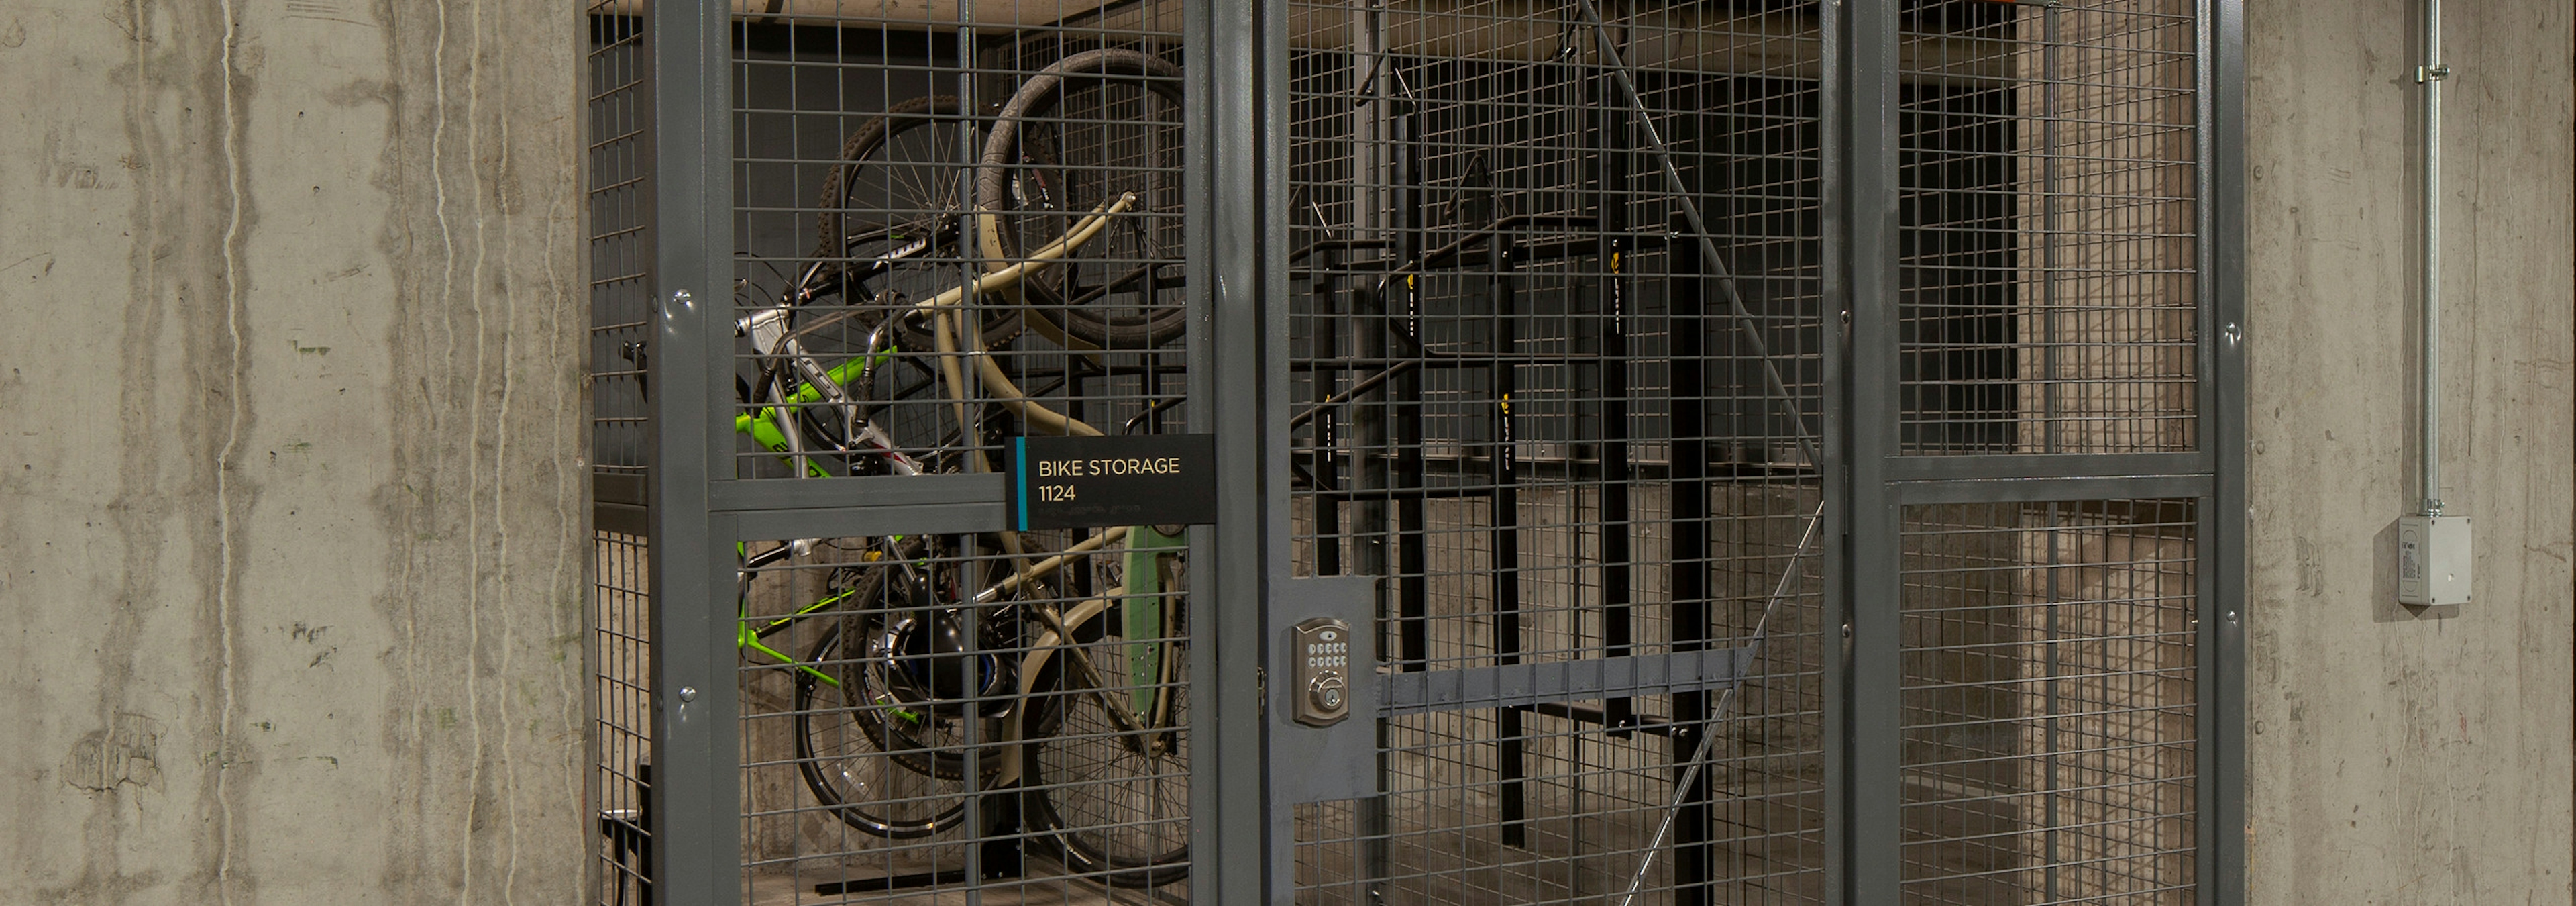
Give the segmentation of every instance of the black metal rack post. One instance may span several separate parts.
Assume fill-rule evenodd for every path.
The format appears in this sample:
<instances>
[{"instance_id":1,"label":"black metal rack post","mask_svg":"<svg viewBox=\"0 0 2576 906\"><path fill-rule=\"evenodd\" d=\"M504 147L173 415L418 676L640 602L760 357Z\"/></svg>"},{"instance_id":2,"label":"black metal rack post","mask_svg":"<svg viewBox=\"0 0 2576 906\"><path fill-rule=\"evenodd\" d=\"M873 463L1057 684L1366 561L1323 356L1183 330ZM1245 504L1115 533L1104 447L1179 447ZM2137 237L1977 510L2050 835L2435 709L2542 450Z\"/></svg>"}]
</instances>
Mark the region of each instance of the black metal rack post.
<instances>
[{"instance_id":1,"label":"black metal rack post","mask_svg":"<svg viewBox=\"0 0 2576 906\"><path fill-rule=\"evenodd\" d=\"M1708 422L1704 360L1708 305L1695 236L1674 237L1668 253L1675 271L1669 301L1671 379L1669 460L1671 507L1669 574L1671 647L1676 653L1703 650L1707 642L1711 552ZM1713 732L1710 694L1690 689L1673 694L1671 748L1676 776L1689 786L1680 792L1674 833L1675 903L1681 906L1704 906L1712 902L1714 853L1710 844L1713 787L1709 771L1689 769L1703 734Z\"/></svg>"},{"instance_id":2,"label":"black metal rack post","mask_svg":"<svg viewBox=\"0 0 2576 906\"><path fill-rule=\"evenodd\" d=\"M1317 267L1311 288L1314 310L1311 353L1316 364L1310 376L1311 394L1317 406L1309 469L1319 492L1339 490L1339 407L1328 406L1344 371L1336 362L1340 355L1339 335L1342 329L1338 300L1341 255L1337 249L1317 249ZM1311 498L1317 576L1342 574L1340 542L1343 535L1342 499L1333 493L1317 493Z\"/></svg>"},{"instance_id":3,"label":"black metal rack post","mask_svg":"<svg viewBox=\"0 0 2576 906\"><path fill-rule=\"evenodd\" d=\"M1622 260L1627 247L1627 155L1613 150L1615 137L1627 134L1623 112L1604 104L1594 118L1595 178L1599 244L1596 254L1602 266L1598 373L1601 399L1599 581L1605 656L1622 657L1633 653L1632 511L1629 485L1633 478L1629 416L1629 323L1630 278ZM1604 702L1606 724L1615 729L1635 726L1634 698L1619 695ZM1615 95L1607 77L1596 77L1596 90L1603 99Z\"/></svg>"},{"instance_id":4,"label":"black metal rack post","mask_svg":"<svg viewBox=\"0 0 2576 906\"><path fill-rule=\"evenodd\" d=\"M1422 493L1426 485L1423 445L1426 441L1420 369L1409 369L1394 379L1392 390L1394 425L1391 439L1395 448L1394 483L1400 544L1397 570L1398 670L1423 671L1428 659L1428 608L1426 506ZM1414 112L1405 109L1390 118L1396 152L1394 246L1392 259L1400 267L1420 254L1424 195L1419 184L1420 152L1414 137ZM1399 295L1394 306L1380 300L1380 310L1410 314L1419 311L1418 283L1409 273L1384 281L1383 285Z\"/></svg>"},{"instance_id":5,"label":"black metal rack post","mask_svg":"<svg viewBox=\"0 0 2576 906\"><path fill-rule=\"evenodd\" d=\"M1490 343L1494 359L1488 368L1489 412L1489 546L1494 663L1500 667L1521 663L1520 578L1521 569L1514 422L1511 407L1517 346L1517 300L1513 277L1514 247L1508 233L1496 233L1489 241L1488 291ZM1500 837L1507 846L1527 846L1524 725L1522 711L1515 707L1495 711L1497 751L1496 762L1500 778Z\"/></svg>"}]
</instances>

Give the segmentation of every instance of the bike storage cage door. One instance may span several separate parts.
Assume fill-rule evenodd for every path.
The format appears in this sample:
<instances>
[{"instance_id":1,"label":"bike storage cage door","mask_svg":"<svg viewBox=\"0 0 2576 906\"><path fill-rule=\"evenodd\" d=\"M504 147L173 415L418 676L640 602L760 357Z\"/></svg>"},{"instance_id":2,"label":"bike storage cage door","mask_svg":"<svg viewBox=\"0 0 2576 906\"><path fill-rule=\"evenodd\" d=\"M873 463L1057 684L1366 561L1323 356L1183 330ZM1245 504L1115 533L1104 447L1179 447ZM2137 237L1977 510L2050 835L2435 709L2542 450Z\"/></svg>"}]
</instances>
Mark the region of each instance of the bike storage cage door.
<instances>
[{"instance_id":1,"label":"bike storage cage door","mask_svg":"<svg viewBox=\"0 0 2576 906\"><path fill-rule=\"evenodd\" d=\"M2239 8L2222 0L938 0L590 0L598 709L599 903L2241 903L2240 583Z\"/></svg>"},{"instance_id":2,"label":"bike storage cage door","mask_svg":"<svg viewBox=\"0 0 2576 906\"><path fill-rule=\"evenodd\" d=\"M621 627L651 653L649 674L619 678L647 702L602 708L603 719L649 725L650 754L604 750L604 902L886 902L956 893L997 900L1170 897L1259 883L1258 858L1208 858L1261 833L1257 807L1226 814L1228 767L1259 787L1259 725L1238 720L1235 755L1206 709L1258 707L1251 664L1235 684L1202 680L1244 659L1222 601L1257 606L1260 577L1257 436L1228 422L1263 411L1253 385L1264 354L1253 287L1220 279L1228 251L1258 244L1217 212L1214 156L1250 147L1212 141L1204 85L1226 62L1203 37L1214 20L1181 4L1064 2L942 4L607 2L592 16L651 62L627 89L650 98L650 116L598 122L631 129L646 158L651 293L632 348L648 432L649 627Z\"/></svg>"},{"instance_id":3,"label":"bike storage cage door","mask_svg":"<svg viewBox=\"0 0 2576 906\"><path fill-rule=\"evenodd\" d=\"M1293 564L1305 587L1272 601L1272 644L1305 644L1309 618L1366 613L1365 674L1343 681L1379 718L1318 726L1273 717L1274 750L1321 771L1271 775L1287 855L1274 902L2020 903L2237 901L2237 403L2233 8L2191 3L1414 3L1290 0L1268 6L1289 64Z\"/></svg>"}]
</instances>

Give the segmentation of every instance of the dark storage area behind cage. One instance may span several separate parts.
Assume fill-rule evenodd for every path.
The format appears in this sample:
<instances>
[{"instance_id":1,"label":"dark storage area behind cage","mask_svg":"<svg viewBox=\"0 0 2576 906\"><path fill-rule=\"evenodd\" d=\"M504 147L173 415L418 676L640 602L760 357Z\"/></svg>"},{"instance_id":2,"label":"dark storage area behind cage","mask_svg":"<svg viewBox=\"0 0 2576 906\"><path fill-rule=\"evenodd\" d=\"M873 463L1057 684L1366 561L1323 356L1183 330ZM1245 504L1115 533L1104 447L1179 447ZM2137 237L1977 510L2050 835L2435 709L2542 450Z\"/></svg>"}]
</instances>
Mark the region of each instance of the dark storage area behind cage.
<instances>
[{"instance_id":1,"label":"dark storage area behind cage","mask_svg":"<svg viewBox=\"0 0 2576 906\"><path fill-rule=\"evenodd\" d=\"M1382 730L1382 797L1317 804L1298 812L1297 886L1305 902L1567 902L1641 897L1653 902L1809 901L1822 896L1825 816L1817 630L1823 559L1813 536L1823 492L1814 468L1822 414L1820 88L1814 72L1790 61L1817 55L1813 17L1795 13L1675 7L1616 35L1615 48L1661 59L1621 86L1571 5L1520 21L1476 5L1368 19L1357 5L1296 4L1290 18L1316 37L1292 60L1294 357L1300 570L1388 576L1378 642L1392 670L1429 677L1719 651L1728 668L1680 688L1594 688L1528 702L1499 688L1389 719Z\"/></svg>"},{"instance_id":2,"label":"dark storage area behind cage","mask_svg":"<svg viewBox=\"0 0 2576 906\"><path fill-rule=\"evenodd\" d=\"M2214 728L2224 696L2214 572L2236 525L2212 506L2231 468L2206 324L2236 303L2211 254L2208 149L2225 140L2205 76L2214 12L2184 2L1816 4L1570 0L1284 0L1235 8L1197 0L781 0L714 7L593 1L591 188L601 903L1216 902L1247 891L1295 903L2006 903L2227 901L2234 755ZM1149 441L1216 427L1216 523L1033 528L1021 505L1072 489L1024 475L1028 437ZM1364 578L1349 721L1298 724L1287 635L1331 577ZM1323 738L1364 751L1359 762L1295 761Z\"/></svg>"}]
</instances>

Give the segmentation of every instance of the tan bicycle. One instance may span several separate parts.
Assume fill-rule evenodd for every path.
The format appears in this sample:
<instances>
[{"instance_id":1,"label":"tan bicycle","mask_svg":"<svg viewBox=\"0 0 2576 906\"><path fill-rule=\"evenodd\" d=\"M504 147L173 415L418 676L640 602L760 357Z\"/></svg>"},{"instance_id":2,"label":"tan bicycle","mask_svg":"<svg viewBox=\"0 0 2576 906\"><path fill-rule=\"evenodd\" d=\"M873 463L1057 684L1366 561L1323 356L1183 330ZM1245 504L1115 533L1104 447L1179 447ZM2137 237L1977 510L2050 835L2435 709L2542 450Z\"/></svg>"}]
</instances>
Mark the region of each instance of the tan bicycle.
<instances>
[{"instance_id":1,"label":"tan bicycle","mask_svg":"<svg viewBox=\"0 0 2576 906\"><path fill-rule=\"evenodd\" d=\"M852 134L826 183L815 260L775 301L752 308L736 325L750 347L735 426L792 475L817 478L991 471L992 432L1099 434L1101 430L1047 402L1054 385L1022 386L1002 353L1009 344L1051 343L1068 355L1108 356L1166 345L1179 334L1179 69L1137 50L1075 53L1034 76L997 112L971 171L957 164L969 118L952 97L929 97L898 105ZM1025 826L1053 845L1068 867L1126 887L1168 883L1187 874L1188 736L1186 546L1181 531L1139 526L1091 530L805 539L743 551L743 648L793 671L796 761L811 793L847 825L887 838L926 838L960 825L971 796L1011 790ZM825 593L779 614L753 614L754 588L798 567L829 567ZM791 655L763 641L798 625L820 625L803 652Z\"/></svg>"}]
</instances>

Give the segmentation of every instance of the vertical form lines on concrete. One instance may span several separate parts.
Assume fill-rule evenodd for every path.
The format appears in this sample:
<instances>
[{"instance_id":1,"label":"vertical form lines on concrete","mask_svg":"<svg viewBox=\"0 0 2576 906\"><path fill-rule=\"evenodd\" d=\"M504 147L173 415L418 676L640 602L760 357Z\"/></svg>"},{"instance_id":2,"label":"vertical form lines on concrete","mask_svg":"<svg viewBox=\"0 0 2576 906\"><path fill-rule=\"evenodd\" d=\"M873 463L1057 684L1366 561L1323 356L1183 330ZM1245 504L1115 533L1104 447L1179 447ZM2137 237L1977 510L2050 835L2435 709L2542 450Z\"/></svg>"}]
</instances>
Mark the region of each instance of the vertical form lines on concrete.
<instances>
[{"instance_id":1,"label":"vertical form lines on concrete","mask_svg":"<svg viewBox=\"0 0 2576 906\"><path fill-rule=\"evenodd\" d=\"M216 891L218 902L231 903L235 804L228 801L233 719L239 701L235 674L238 669L235 585L240 556L233 514L232 471L241 447L246 410L245 395L243 268L240 258L248 168L242 153L242 124L233 54L237 46L239 21L231 0L225 0L219 11L224 18L218 76L221 81L223 144L228 200L222 250L229 386L224 440L215 457L218 577L213 595L220 660L215 669L220 696L216 744L218 754L213 783L216 859Z\"/></svg>"},{"instance_id":2,"label":"vertical form lines on concrete","mask_svg":"<svg viewBox=\"0 0 2576 906\"><path fill-rule=\"evenodd\" d=\"M449 221L445 166L447 116L436 116L430 130L430 174L434 217L438 225L441 247L440 298L455 295L457 252L453 225ZM446 72L449 25L447 3L432 3L435 36L432 42L431 94L443 108L447 99ZM481 627L478 601L482 560L481 544L470 545L466 560L476 580L466 584L467 610L464 621L469 652L479 651ZM461 847L454 855L464 889L472 890L475 862L473 847ZM479 399L483 350L480 305L467 305L474 317L476 340L473 345L476 367L475 396ZM480 437L483 414L478 407L468 406L469 436ZM478 698L481 670L468 670L465 683L468 700ZM483 748L481 721L468 721L471 748L479 754ZM479 455L467 458L468 487L478 485L482 461ZM480 509L469 504L466 512L468 537L478 537ZM479 807L470 807L458 818L468 831L478 819ZM469 136L468 147L476 145Z\"/></svg>"}]
</instances>

